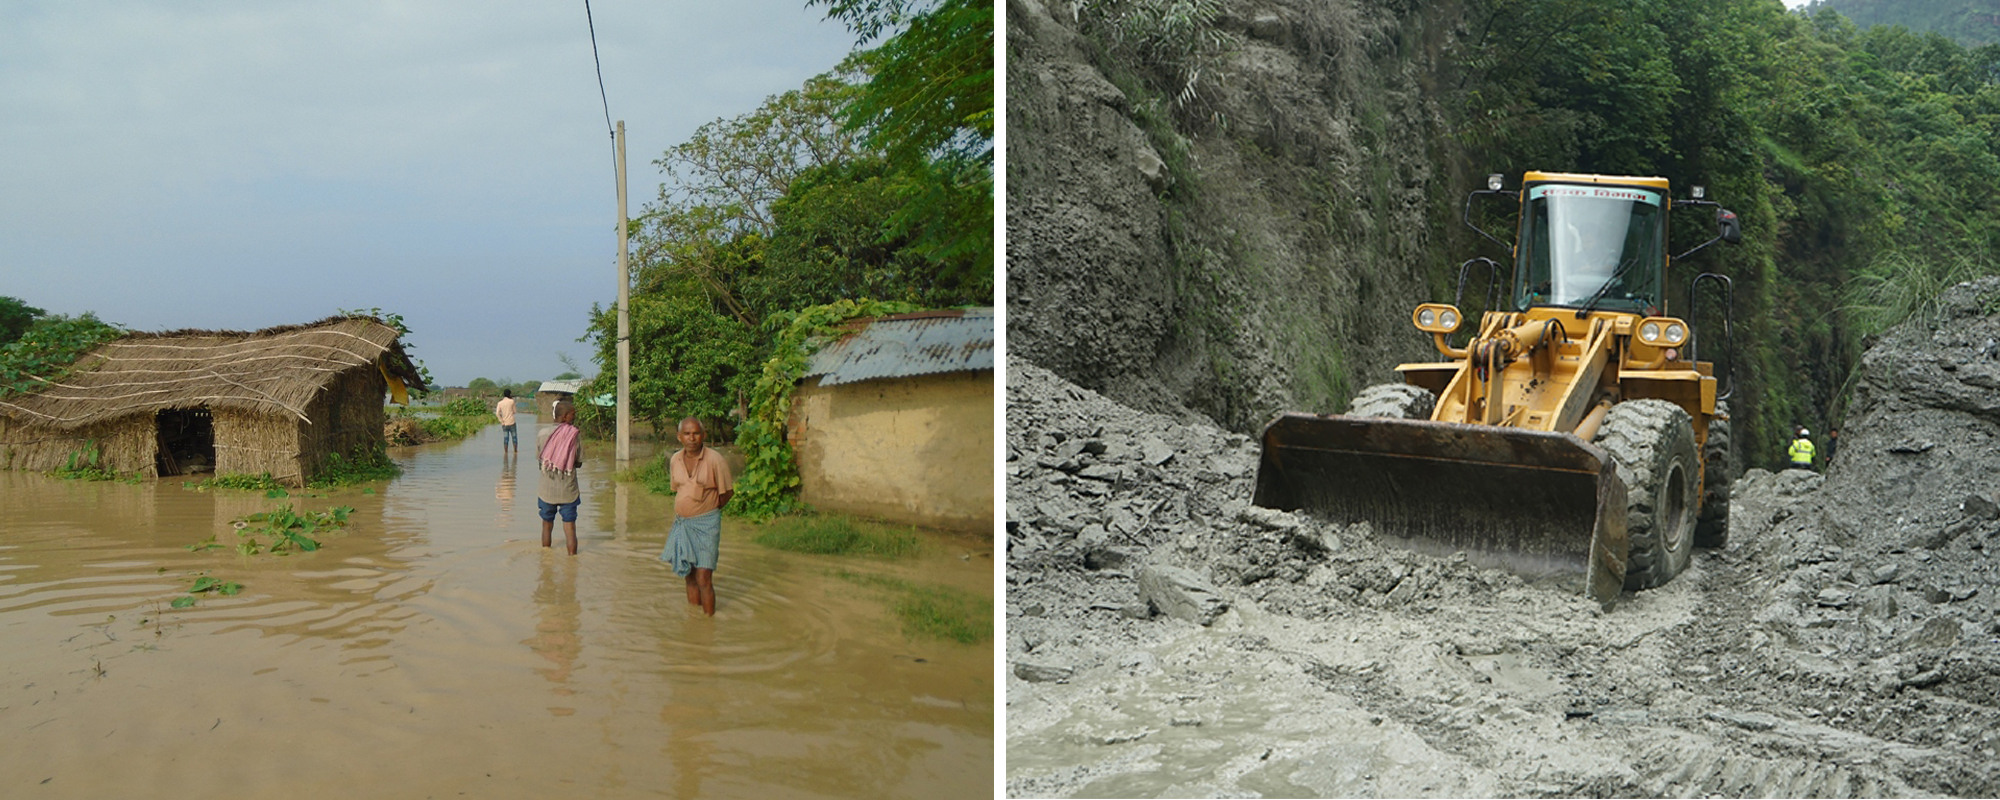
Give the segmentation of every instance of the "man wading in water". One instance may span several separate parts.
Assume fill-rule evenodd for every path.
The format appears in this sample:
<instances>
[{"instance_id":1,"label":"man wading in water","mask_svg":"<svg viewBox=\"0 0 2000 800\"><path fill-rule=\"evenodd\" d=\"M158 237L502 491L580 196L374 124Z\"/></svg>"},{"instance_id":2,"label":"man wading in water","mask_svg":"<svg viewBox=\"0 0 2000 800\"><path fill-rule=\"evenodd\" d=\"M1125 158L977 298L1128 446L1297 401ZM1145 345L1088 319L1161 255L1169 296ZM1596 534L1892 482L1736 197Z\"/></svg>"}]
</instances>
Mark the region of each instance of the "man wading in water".
<instances>
[{"instance_id":1,"label":"man wading in water","mask_svg":"<svg viewBox=\"0 0 2000 800\"><path fill-rule=\"evenodd\" d=\"M683 447L670 457L670 470L675 499L675 520L660 559L671 563L676 574L685 577L688 603L701 606L706 615L714 616L716 601L711 577L719 556L720 509L733 496L733 478L722 455L705 446L705 429L697 419L690 417L680 421L677 436Z\"/></svg>"},{"instance_id":2,"label":"man wading in water","mask_svg":"<svg viewBox=\"0 0 2000 800\"><path fill-rule=\"evenodd\" d=\"M578 546L575 525L580 498L577 471L581 464L579 430L574 426L575 408L568 400L561 400L554 405L555 426L542 432L538 449L538 458L541 474L538 490L538 510L542 520L541 543L544 548L551 547L553 522L559 514L562 518L568 553L575 556Z\"/></svg>"}]
</instances>

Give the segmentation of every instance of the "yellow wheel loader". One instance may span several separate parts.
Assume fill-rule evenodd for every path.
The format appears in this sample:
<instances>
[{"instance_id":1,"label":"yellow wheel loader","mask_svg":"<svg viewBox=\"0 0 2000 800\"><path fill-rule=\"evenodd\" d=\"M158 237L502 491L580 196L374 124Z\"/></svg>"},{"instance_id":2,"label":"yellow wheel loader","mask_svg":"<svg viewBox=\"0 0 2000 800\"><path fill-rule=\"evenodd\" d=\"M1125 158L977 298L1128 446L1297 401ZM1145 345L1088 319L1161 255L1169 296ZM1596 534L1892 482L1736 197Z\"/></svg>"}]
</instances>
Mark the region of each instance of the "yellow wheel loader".
<instances>
[{"instance_id":1,"label":"yellow wheel loader","mask_svg":"<svg viewBox=\"0 0 2000 800\"><path fill-rule=\"evenodd\" d=\"M1527 172L1521 191L1505 191L1499 174L1465 200L1465 224L1512 252L1512 277L1503 281L1499 263L1478 257L1461 266L1457 303L1422 303L1411 314L1416 329L1429 334L1445 360L1399 365L1400 381L1360 392L1346 415L1282 414L1264 429L1254 505L1302 511L1344 522L1364 521L1396 543L1437 554L1464 552L1476 562L1509 568L1533 578L1582 573L1585 593L1609 608L1621 591L1664 585L1687 566L1693 545L1722 545L1727 533L1727 420L1712 363L1696 360L1694 330L1664 307L1670 264L1718 241L1739 242L1739 220L1693 188L1693 199L1672 199L1666 178ZM1670 260L1668 223L1674 209L1685 206L1713 208L1718 228L1715 237ZM1472 202L1483 197L1512 200L1518 218L1515 243L1509 244L1472 223ZM1450 342L1467 322L1461 310L1469 269L1483 265L1488 269L1488 310L1462 346ZM1721 275L1701 274L1689 282L1689 305L1705 285L1723 300L1722 327L1728 337L1730 281ZM1504 282L1510 302L1498 303Z\"/></svg>"}]
</instances>

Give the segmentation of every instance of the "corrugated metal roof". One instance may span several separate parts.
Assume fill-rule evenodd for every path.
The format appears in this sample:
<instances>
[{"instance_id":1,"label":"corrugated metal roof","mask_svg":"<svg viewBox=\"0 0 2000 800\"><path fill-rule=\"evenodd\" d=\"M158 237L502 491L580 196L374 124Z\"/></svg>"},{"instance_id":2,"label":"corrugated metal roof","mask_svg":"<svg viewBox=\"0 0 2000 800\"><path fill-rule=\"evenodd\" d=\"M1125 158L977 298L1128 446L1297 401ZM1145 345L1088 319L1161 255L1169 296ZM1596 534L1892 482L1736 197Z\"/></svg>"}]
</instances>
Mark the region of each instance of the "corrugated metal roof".
<instances>
[{"instance_id":1,"label":"corrugated metal roof","mask_svg":"<svg viewBox=\"0 0 2000 800\"><path fill-rule=\"evenodd\" d=\"M579 379L575 380L548 380L541 383L538 392L553 392L574 394L580 390L585 380Z\"/></svg>"},{"instance_id":2,"label":"corrugated metal roof","mask_svg":"<svg viewBox=\"0 0 2000 800\"><path fill-rule=\"evenodd\" d=\"M823 348L812 358L804 377L820 376L822 386L950 372L993 370L994 320L992 308L980 308L916 313L875 319L864 328Z\"/></svg>"}]
</instances>

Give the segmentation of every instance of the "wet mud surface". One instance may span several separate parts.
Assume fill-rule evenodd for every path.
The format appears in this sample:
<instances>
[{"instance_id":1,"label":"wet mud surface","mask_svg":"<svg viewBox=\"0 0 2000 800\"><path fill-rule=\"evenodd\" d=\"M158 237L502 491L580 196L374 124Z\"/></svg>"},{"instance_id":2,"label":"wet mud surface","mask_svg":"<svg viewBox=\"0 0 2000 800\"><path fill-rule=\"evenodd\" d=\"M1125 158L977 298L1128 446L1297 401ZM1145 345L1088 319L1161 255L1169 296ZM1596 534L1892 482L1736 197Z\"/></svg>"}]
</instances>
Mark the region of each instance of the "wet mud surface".
<instances>
[{"instance_id":1,"label":"wet mud surface","mask_svg":"<svg viewBox=\"0 0 2000 800\"><path fill-rule=\"evenodd\" d=\"M1005 787L1009 796L1730 796L1993 796L2000 793L2000 638L1994 585L2000 580L2000 393L2000 280L1948 294L1937 316L1889 333L1872 351L1828 474L1752 470L1733 484L1731 537L1725 547L1698 551L1689 570L1662 588L1624 595L1608 613L1561 581L1542 585L1464 562L1384 547L1371 527L1248 507L1258 457L1254 442L1240 434L1133 411L1020 360L1009 362Z\"/></svg>"},{"instance_id":2,"label":"wet mud surface","mask_svg":"<svg viewBox=\"0 0 2000 800\"><path fill-rule=\"evenodd\" d=\"M136 484L65 482L33 473L0 472L0 693L0 794L10 797L120 797L190 795L326 797L932 797L988 794L993 767L992 647L906 639L881 596L833 574L837 569L990 592L993 566L985 539L930 535L923 558L895 563L784 554L754 545L750 527L726 519L713 620L686 604L682 582L658 559L671 519L671 500L609 482L609 449L587 445L578 557L540 547L532 453L506 470L495 426L465 442L391 450L406 474L373 493L351 488L268 499L261 492L185 490L180 478ZM239 556L232 520L289 503L304 511L351 505L350 523L309 554ZM192 608L169 607L201 575L243 584L238 596L203 595ZM224 549L195 552L187 548L214 534Z\"/></svg>"}]
</instances>

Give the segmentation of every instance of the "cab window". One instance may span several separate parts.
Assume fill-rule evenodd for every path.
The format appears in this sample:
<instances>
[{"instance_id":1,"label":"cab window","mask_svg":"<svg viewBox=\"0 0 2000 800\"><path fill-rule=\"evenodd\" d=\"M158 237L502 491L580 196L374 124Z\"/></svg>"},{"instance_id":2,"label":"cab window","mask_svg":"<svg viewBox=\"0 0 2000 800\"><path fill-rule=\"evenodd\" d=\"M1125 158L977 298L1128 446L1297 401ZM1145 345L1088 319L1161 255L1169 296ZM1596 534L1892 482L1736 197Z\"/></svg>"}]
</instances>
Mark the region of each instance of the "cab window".
<instances>
[{"instance_id":1,"label":"cab window","mask_svg":"<svg viewBox=\"0 0 2000 800\"><path fill-rule=\"evenodd\" d=\"M1548 184L1529 187L1516 268L1515 298L1517 311L1536 306L1584 307L1603 290L1595 308L1649 314L1658 313L1661 304L1663 204L1659 193L1639 187L1590 186Z\"/></svg>"}]
</instances>

